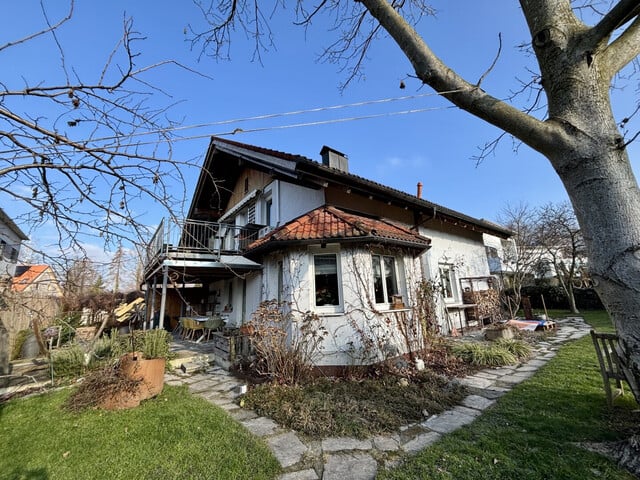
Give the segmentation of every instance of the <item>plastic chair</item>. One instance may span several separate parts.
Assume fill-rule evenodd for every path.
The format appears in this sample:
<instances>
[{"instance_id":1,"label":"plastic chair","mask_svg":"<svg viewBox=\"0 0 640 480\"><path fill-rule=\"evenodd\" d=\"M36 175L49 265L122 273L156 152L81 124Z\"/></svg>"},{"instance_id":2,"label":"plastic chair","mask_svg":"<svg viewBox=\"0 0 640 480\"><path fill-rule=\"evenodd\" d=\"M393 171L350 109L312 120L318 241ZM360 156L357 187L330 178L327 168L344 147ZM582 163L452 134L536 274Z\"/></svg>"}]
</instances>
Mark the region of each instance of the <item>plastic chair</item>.
<instances>
[{"instance_id":1,"label":"plastic chair","mask_svg":"<svg viewBox=\"0 0 640 480\"><path fill-rule=\"evenodd\" d=\"M206 336L206 340L208 341L212 332L220 330L223 325L223 321L221 317L212 317L204 323L205 332Z\"/></svg>"}]
</instances>

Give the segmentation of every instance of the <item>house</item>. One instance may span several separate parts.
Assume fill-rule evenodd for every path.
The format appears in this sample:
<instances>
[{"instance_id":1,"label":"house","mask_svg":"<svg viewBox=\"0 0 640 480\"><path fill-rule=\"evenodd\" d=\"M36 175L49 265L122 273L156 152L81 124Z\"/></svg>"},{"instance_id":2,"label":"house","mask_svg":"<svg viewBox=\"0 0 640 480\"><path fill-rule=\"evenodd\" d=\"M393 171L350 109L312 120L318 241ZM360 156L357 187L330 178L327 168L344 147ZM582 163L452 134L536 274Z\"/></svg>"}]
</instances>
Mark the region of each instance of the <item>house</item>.
<instances>
[{"instance_id":1,"label":"house","mask_svg":"<svg viewBox=\"0 0 640 480\"><path fill-rule=\"evenodd\" d=\"M6 213L0 207L0 279L7 281L14 276L21 245L22 242L28 240L28 238Z\"/></svg>"},{"instance_id":2,"label":"house","mask_svg":"<svg viewBox=\"0 0 640 480\"><path fill-rule=\"evenodd\" d=\"M431 319L442 334L478 323L475 303L465 300L465 294L491 289L491 280L482 236L485 232L506 239L511 232L494 224L479 220L420 198L349 173L347 156L326 146L321 151L322 162L295 155L214 137L211 141L186 220L162 221L148 246L145 273L148 315L158 315L173 328L181 317L221 317L229 334L246 323L264 300L276 299L290 306L294 319L312 313L328 332L315 362L319 366L366 364L417 348L421 333L420 316L414 313L423 300L418 291L424 280L431 281L430 294L437 297L429 309ZM287 333L291 339L299 335L299 325L294 321Z\"/></svg>"},{"instance_id":3,"label":"house","mask_svg":"<svg viewBox=\"0 0 640 480\"><path fill-rule=\"evenodd\" d=\"M14 278L12 280L12 290L18 293L35 297L60 298L63 294L62 289L52 268L47 265L23 265L16 267Z\"/></svg>"}]
</instances>

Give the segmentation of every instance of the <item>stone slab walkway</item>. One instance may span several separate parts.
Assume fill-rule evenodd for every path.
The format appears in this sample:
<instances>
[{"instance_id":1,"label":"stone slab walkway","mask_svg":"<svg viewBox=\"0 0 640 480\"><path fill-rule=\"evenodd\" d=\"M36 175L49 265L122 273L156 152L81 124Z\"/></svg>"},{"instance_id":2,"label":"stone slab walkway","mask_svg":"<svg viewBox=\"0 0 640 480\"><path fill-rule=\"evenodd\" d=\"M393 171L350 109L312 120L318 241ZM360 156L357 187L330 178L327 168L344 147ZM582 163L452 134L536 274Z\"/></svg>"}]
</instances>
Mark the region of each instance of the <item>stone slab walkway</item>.
<instances>
[{"instance_id":1,"label":"stone slab walkway","mask_svg":"<svg viewBox=\"0 0 640 480\"><path fill-rule=\"evenodd\" d=\"M468 387L470 393L461 404L446 412L432 416L422 423L405 426L394 434L365 440L350 438L328 438L321 440L310 440L304 436L280 426L268 418L259 416L249 410L240 408L236 401L243 391L244 383L220 367L210 367L202 372L191 375L166 374L165 380L168 385L187 385L191 392L224 409L251 432L264 440L280 463L284 471L279 480L370 480L375 478L379 468L392 466L400 462L404 455L415 453L438 441L441 437L472 422L514 386L528 378L555 356L557 349L564 343L589 334L590 326L579 316L556 321L558 327L555 335L546 341L537 344L534 358L521 365L482 370L459 381Z\"/></svg>"}]
</instances>

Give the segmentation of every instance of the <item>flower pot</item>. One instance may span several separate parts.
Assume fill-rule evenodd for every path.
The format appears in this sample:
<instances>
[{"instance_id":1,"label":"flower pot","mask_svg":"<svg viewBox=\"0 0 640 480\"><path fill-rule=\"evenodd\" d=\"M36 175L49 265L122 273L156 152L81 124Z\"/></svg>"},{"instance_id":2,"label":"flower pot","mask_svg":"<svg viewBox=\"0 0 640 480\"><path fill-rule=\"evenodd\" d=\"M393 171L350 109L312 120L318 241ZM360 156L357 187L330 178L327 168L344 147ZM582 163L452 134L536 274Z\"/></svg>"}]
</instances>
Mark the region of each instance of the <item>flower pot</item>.
<instances>
[{"instance_id":1,"label":"flower pot","mask_svg":"<svg viewBox=\"0 0 640 480\"><path fill-rule=\"evenodd\" d=\"M141 352L133 352L122 356L120 360L120 368L124 375L133 380L137 380L141 381L140 387L142 400L156 396L162 391L164 382L165 358L143 359Z\"/></svg>"}]
</instances>

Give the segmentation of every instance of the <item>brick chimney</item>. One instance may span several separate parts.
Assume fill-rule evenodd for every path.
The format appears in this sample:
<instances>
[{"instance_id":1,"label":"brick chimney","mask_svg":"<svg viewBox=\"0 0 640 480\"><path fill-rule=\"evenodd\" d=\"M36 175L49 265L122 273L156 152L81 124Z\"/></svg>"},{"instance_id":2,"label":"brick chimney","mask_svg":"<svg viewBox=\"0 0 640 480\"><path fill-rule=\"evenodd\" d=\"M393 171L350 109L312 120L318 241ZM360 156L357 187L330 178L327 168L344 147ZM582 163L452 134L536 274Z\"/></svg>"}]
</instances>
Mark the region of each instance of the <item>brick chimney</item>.
<instances>
[{"instance_id":1,"label":"brick chimney","mask_svg":"<svg viewBox=\"0 0 640 480\"><path fill-rule=\"evenodd\" d=\"M418 182L417 185L417 195L416 193L417 198L422 198L422 192L423 184L420 182Z\"/></svg>"},{"instance_id":2,"label":"brick chimney","mask_svg":"<svg viewBox=\"0 0 640 480\"><path fill-rule=\"evenodd\" d=\"M348 164L348 160L345 154L342 153L325 145L321 149L320 153L322 160L323 165L337 169L345 173L349 173Z\"/></svg>"}]
</instances>

